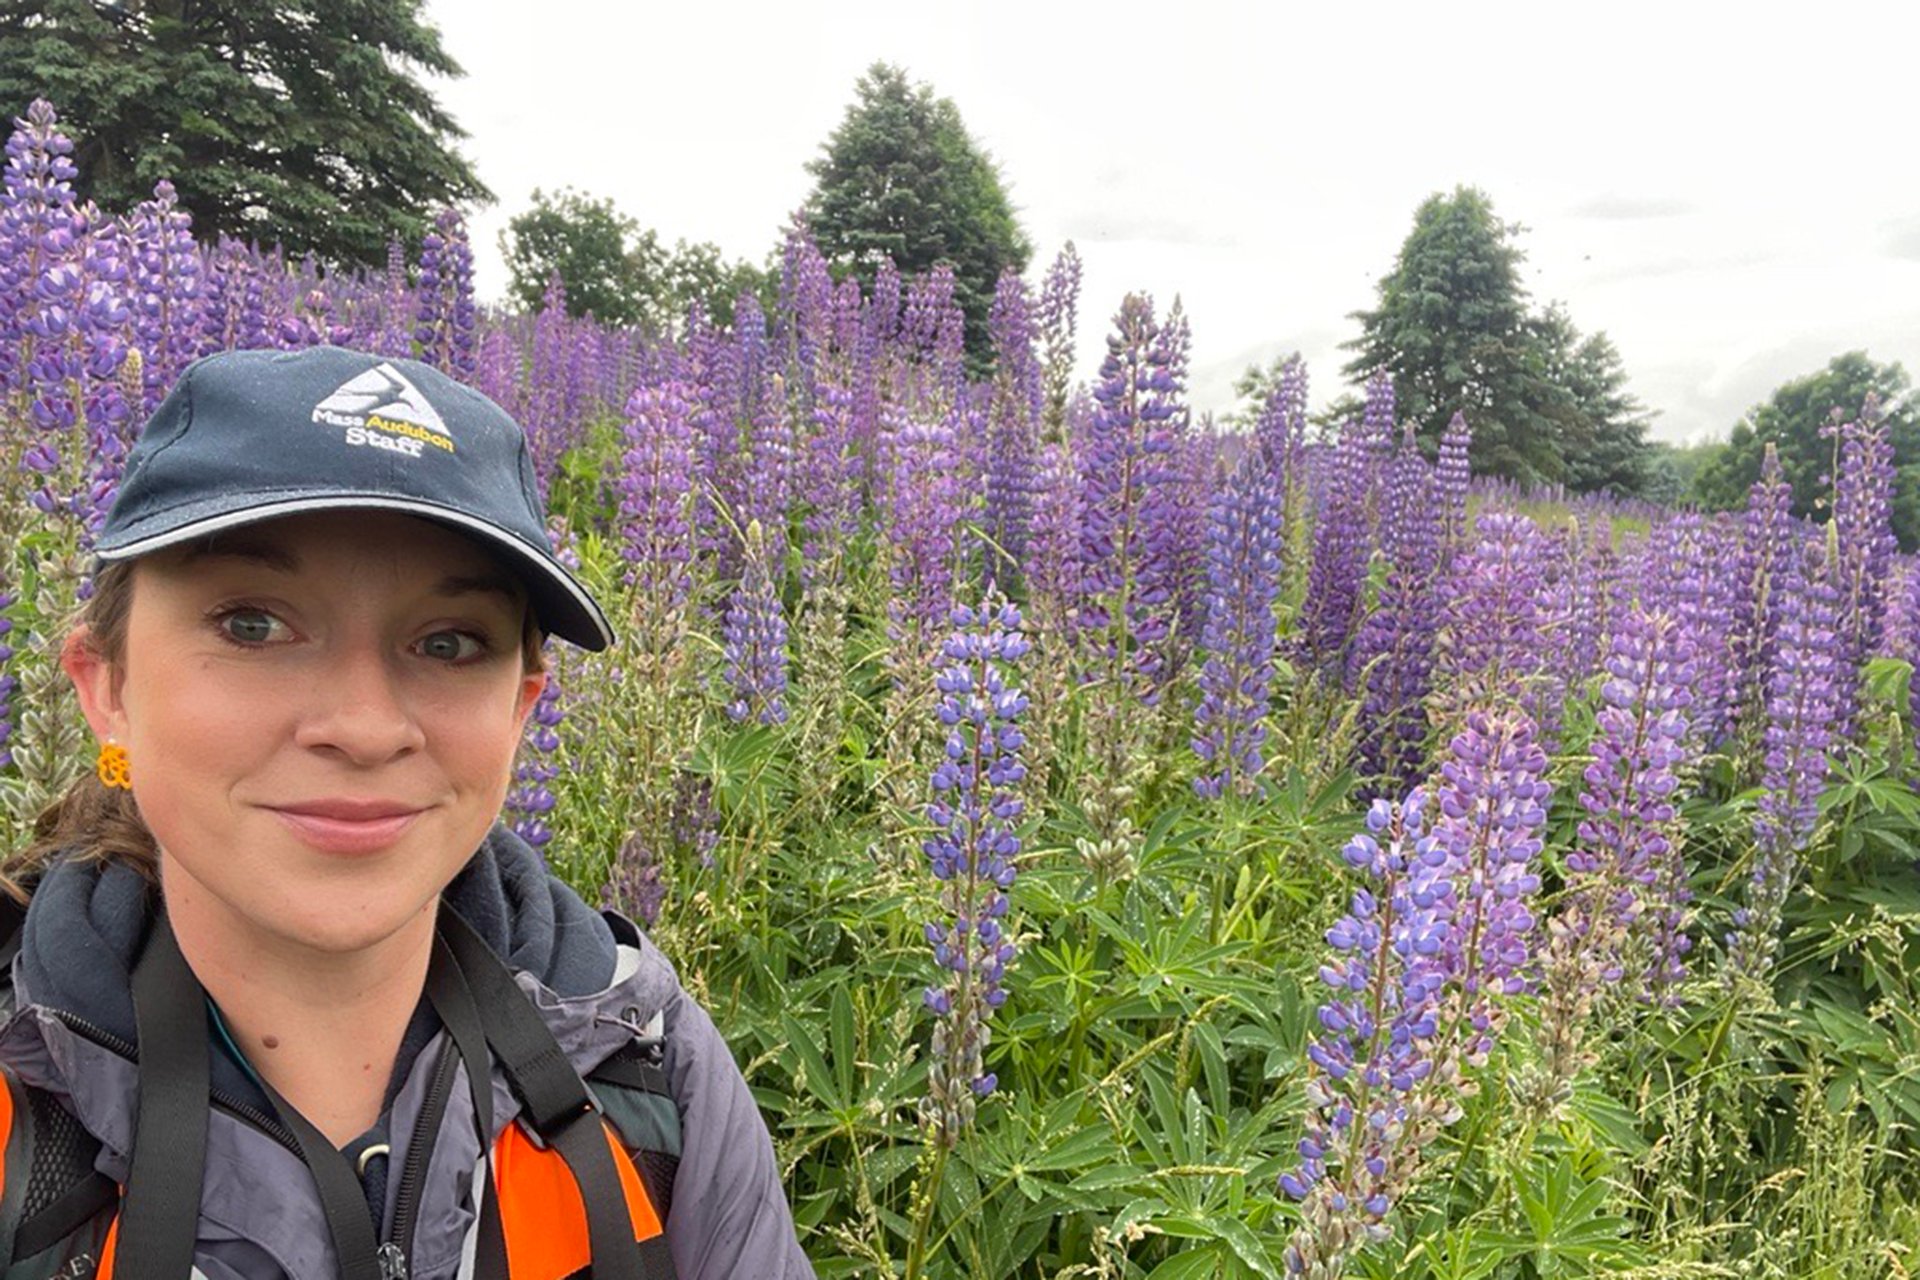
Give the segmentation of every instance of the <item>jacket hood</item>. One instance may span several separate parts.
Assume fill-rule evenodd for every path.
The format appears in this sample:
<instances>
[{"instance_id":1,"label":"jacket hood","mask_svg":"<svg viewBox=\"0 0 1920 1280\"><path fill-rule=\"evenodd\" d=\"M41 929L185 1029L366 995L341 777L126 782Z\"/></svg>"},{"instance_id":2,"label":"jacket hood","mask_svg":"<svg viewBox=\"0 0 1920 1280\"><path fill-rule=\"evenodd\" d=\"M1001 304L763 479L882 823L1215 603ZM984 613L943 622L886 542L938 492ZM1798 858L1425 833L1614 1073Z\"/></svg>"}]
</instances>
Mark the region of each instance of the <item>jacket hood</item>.
<instances>
[{"instance_id":1,"label":"jacket hood","mask_svg":"<svg viewBox=\"0 0 1920 1280\"><path fill-rule=\"evenodd\" d=\"M35 1003L78 1016L128 1041L135 1037L130 975L153 919L155 893L145 878L126 866L64 859L51 865L35 890L23 930L21 951L14 978L20 1004ZM507 828L498 825L441 895L515 970L532 974L559 995L585 995L608 984L614 968L614 937L604 920L549 874L539 854Z\"/></svg>"},{"instance_id":2,"label":"jacket hood","mask_svg":"<svg viewBox=\"0 0 1920 1280\"><path fill-rule=\"evenodd\" d=\"M130 1044L137 1040L130 976L153 920L159 897L143 876L120 864L104 865L69 858L52 863L33 892L12 974L17 1008L46 1026L48 1017L78 1020ZM548 871L539 853L507 828L497 825L441 896L444 903L468 922L529 986L559 1004L605 991L614 981L619 950L610 924ZM391 1103L437 1025L423 999L405 1035L386 1094ZM214 1089L266 1109L265 1093L227 1052L211 1054ZM661 1005L678 982L658 952L642 943L642 950L665 971Z\"/></svg>"}]
</instances>

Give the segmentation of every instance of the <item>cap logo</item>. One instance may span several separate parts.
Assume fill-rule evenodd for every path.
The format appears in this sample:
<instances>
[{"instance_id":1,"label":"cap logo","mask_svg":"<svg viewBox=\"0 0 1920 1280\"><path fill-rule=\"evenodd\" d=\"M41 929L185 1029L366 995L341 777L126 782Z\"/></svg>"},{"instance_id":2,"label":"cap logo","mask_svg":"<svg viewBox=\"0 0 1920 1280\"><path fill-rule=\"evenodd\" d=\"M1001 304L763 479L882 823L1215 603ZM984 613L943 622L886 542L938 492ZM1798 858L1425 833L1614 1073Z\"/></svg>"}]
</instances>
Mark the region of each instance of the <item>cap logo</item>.
<instances>
[{"instance_id":1,"label":"cap logo","mask_svg":"<svg viewBox=\"0 0 1920 1280\"><path fill-rule=\"evenodd\" d=\"M429 446L450 453L456 452L449 428L421 391L392 363L384 361L342 384L312 409L313 423L344 428L348 445L379 448L417 458Z\"/></svg>"}]
</instances>

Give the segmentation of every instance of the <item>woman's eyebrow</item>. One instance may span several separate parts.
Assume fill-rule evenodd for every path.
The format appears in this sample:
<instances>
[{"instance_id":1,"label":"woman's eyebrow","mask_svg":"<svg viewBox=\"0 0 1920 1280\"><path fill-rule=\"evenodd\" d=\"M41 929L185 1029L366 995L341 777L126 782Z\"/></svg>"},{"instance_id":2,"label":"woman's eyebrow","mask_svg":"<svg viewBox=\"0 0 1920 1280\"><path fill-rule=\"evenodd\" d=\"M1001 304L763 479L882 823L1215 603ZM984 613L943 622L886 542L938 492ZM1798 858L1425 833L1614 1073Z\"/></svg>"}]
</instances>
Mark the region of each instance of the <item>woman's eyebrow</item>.
<instances>
[{"instance_id":1,"label":"woman's eyebrow","mask_svg":"<svg viewBox=\"0 0 1920 1280\"><path fill-rule=\"evenodd\" d=\"M451 597L479 593L497 594L516 604L524 600L524 594L517 581L504 573L467 574L449 575L441 579L434 588L434 594L445 597Z\"/></svg>"},{"instance_id":2,"label":"woman's eyebrow","mask_svg":"<svg viewBox=\"0 0 1920 1280\"><path fill-rule=\"evenodd\" d=\"M292 551L268 541L242 538L210 538L188 546L183 563L191 565L214 559L235 559L255 563L276 571L290 574L299 572L300 560Z\"/></svg>"}]
</instances>

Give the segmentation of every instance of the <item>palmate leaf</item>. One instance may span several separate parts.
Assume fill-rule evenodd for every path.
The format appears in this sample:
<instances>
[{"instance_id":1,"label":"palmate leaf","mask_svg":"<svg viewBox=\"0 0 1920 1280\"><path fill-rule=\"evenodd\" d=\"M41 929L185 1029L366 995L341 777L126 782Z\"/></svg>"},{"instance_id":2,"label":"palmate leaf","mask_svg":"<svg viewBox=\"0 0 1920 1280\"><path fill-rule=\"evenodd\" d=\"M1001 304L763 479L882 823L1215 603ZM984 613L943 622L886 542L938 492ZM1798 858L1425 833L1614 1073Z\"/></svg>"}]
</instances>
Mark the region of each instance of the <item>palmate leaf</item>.
<instances>
[{"instance_id":1,"label":"palmate leaf","mask_svg":"<svg viewBox=\"0 0 1920 1280\"><path fill-rule=\"evenodd\" d=\"M1544 1278L1593 1275L1637 1265L1645 1260L1643 1251L1631 1242L1628 1220L1605 1211L1611 1188L1602 1180L1586 1181L1577 1174L1572 1156L1563 1155L1556 1160L1535 1162L1534 1177L1516 1176L1513 1180L1526 1231L1488 1235L1488 1239L1527 1256L1536 1274Z\"/></svg>"}]
</instances>

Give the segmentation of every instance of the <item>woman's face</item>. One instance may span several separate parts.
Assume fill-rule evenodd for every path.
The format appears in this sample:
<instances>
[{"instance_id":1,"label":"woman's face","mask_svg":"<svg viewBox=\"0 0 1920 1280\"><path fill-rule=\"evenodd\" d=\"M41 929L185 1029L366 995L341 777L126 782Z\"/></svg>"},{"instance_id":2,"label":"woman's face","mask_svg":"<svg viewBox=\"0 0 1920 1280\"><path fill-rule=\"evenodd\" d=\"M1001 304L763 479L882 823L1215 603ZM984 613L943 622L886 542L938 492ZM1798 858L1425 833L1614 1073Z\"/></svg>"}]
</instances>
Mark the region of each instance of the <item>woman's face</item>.
<instances>
[{"instance_id":1,"label":"woman's face","mask_svg":"<svg viewBox=\"0 0 1920 1280\"><path fill-rule=\"evenodd\" d=\"M520 732L545 678L523 670L522 637L526 606L522 588L475 544L440 526L400 514L355 511L303 515L218 535L209 546L172 549L137 562L123 660L111 666L69 645L68 664L96 735L116 738L129 751L135 799L160 848L164 888L176 922L215 929L230 941L342 953L373 946L430 917L437 895L471 856L501 809Z\"/></svg>"}]
</instances>

